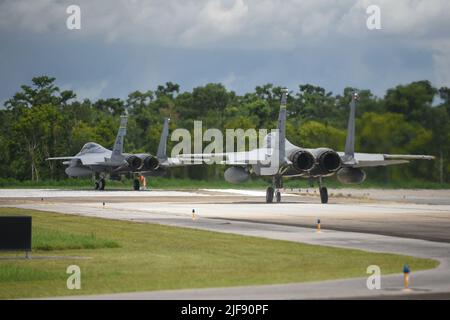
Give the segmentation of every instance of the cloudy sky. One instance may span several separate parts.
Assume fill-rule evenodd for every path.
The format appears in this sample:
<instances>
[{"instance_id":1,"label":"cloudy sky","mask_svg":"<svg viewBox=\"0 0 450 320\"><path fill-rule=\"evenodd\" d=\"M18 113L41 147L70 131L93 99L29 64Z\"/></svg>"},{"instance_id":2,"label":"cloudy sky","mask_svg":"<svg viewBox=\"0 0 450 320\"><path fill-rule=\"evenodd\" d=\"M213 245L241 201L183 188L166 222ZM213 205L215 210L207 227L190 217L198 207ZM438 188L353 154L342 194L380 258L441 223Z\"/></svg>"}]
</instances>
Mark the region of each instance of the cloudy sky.
<instances>
[{"instance_id":1,"label":"cloudy sky","mask_svg":"<svg viewBox=\"0 0 450 320\"><path fill-rule=\"evenodd\" d=\"M314 83L338 94L346 86L370 89L378 95L383 95L386 89L395 85L428 78L435 86L450 86L450 0L208 0L72 0L68 1L32 0L0 0L0 102L4 101L18 91L21 84L30 83L31 77L44 74L54 76L61 88L75 90L80 98L125 97L130 91L152 89L167 81L179 83L183 91L210 82L222 82L230 89L240 93L253 90L255 86L269 82L295 89L300 83ZM67 7L76 3L81 9L81 30L70 30L66 27ZM369 30L365 24L369 16L365 10L371 5L378 5L381 11L381 30Z\"/></svg>"}]
</instances>

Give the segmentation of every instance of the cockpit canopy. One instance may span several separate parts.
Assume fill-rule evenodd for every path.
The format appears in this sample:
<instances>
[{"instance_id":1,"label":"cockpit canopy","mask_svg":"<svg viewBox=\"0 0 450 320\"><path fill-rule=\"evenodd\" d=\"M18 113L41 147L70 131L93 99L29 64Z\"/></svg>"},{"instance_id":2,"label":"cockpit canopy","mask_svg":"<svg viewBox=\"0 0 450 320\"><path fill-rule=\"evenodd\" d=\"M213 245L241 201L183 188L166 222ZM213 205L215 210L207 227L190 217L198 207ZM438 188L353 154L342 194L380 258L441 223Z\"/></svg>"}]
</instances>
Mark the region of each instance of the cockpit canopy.
<instances>
[{"instance_id":1,"label":"cockpit canopy","mask_svg":"<svg viewBox=\"0 0 450 320\"><path fill-rule=\"evenodd\" d=\"M100 145L96 143L92 142L89 142L84 145L79 153L79 155L80 155L88 153L100 153L106 151L106 149Z\"/></svg>"}]
</instances>

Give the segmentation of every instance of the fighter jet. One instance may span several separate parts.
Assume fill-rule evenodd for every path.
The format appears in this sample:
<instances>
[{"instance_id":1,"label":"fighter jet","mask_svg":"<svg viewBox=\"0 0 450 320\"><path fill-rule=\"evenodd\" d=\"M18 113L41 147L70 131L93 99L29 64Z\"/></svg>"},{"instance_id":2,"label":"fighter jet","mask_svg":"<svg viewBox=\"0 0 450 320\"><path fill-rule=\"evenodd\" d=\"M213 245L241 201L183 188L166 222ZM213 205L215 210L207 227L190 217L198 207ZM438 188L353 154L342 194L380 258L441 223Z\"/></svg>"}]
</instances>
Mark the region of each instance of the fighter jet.
<instances>
[{"instance_id":1,"label":"fighter jet","mask_svg":"<svg viewBox=\"0 0 450 320\"><path fill-rule=\"evenodd\" d=\"M305 148L294 145L285 137L286 127L286 106L288 90L283 88L277 129L264 137L263 147L251 151L222 153L200 154L189 154L179 155L180 159L210 160L219 158L221 164L232 166L224 172L224 179L232 183L239 183L247 181L251 174L272 178L272 185L266 189L266 203L272 203L275 195L276 202L281 202L281 195L280 190L283 186L283 177L301 177L313 180L318 179L321 203L328 203L328 191L322 179L336 174L338 180L343 184L362 183L367 176L362 168L369 167L384 166L407 163L411 160L420 159L432 160L434 156L424 155L404 155L361 153L355 153L355 116L356 104L359 99L357 91L352 94L345 147L343 152L338 152L328 147L312 148Z\"/></svg>"},{"instance_id":2,"label":"fighter jet","mask_svg":"<svg viewBox=\"0 0 450 320\"><path fill-rule=\"evenodd\" d=\"M121 174L130 174L134 175L133 187L135 191L140 189L140 183L136 176L142 175L147 176L153 175L160 176L164 174L166 168L183 165L179 159L167 158L166 147L168 135L168 127L169 119L165 118L158 148L156 156L148 153L138 154L123 153L123 144L126 133L127 119L127 115L120 116L120 125L112 151L94 142L89 142L84 145L80 151L74 156L53 157L45 160L67 160L62 163L68 166L65 170L66 174L71 177L76 177L95 176L95 190L104 190L106 185L106 178L115 179L119 179Z\"/></svg>"}]
</instances>

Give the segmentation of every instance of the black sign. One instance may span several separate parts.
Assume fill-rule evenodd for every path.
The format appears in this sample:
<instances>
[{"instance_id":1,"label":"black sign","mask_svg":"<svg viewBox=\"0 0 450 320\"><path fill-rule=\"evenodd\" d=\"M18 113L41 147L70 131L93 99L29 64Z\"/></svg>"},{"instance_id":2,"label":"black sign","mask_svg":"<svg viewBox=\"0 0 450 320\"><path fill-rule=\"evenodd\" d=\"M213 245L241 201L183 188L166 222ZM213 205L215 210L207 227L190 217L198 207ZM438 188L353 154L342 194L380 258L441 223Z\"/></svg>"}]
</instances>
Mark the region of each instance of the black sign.
<instances>
[{"instance_id":1,"label":"black sign","mask_svg":"<svg viewBox=\"0 0 450 320\"><path fill-rule=\"evenodd\" d=\"M31 251L32 237L32 217L28 216L0 216L0 250L16 251Z\"/></svg>"}]
</instances>

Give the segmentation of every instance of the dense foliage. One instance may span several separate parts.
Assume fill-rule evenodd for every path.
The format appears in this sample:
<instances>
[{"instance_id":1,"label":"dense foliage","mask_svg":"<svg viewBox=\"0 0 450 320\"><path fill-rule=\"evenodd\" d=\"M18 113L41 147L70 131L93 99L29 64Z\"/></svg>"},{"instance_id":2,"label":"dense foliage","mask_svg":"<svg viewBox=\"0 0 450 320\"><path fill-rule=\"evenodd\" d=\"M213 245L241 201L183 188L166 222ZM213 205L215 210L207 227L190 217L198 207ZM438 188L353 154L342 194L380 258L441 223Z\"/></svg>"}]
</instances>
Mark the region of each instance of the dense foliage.
<instances>
[{"instance_id":1,"label":"dense foliage","mask_svg":"<svg viewBox=\"0 0 450 320\"><path fill-rule=\"evenodd\" d=\"M163 117L171 117L171 129L180 128L193 129L193 120L203 120L203 130L210 128L265 128L270 129L275 127L280 102L280 88L271 84L256 87L254 92L239 95L226 89L222 84L211 83L195 88L190 92L180 92L180 86L170 82L145 92L136 91L129 94L126 100L116 98L79 101L74 91L58 89L54 78L43 76L32 78L32 85L21 85L21 90L5 103L5 108L0 110L0 178L13 178L22 180L57 179L65 177L62 163L44 160L51 156L74 155L87 141L95 141L109 148L113 145L119 122L119 116L126 108L130 116L125 146L127 152L147 152L156 153ZM368 90L359 90L360 100L357 111L357 151L366 152L431 154L438 158L434 161L419 161L402 167L371 169L370 174L373 179L394 181L406 178L440 182L448 181L450 170L450 120L450 89L445 87L437 89L427 81L418 81L405 85L400 85L387 91L383 98L376 97ZM291 142L307 147L329 146L338 150L344 149L350 94L355 88L346 88L342 94L333 94L320 87L304 84L290 92L288 103L288 117L287 136ZM215 166L202 166L194 168L179 168L168 173L173 177L203 179L221 178L222 168Z\"/></svg>"}]
</instances>

